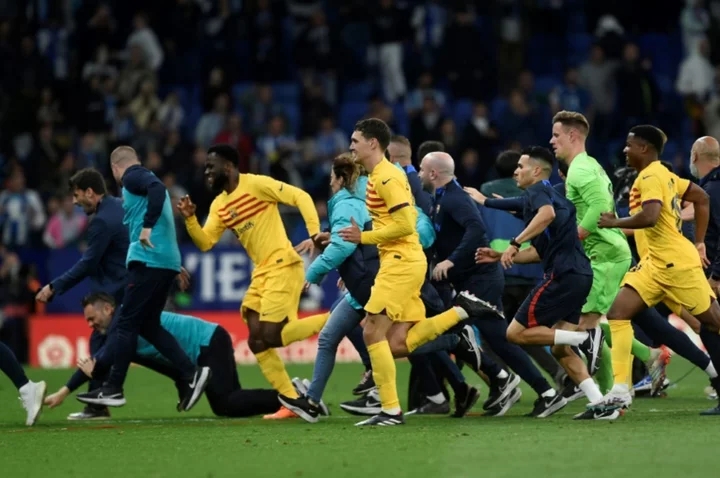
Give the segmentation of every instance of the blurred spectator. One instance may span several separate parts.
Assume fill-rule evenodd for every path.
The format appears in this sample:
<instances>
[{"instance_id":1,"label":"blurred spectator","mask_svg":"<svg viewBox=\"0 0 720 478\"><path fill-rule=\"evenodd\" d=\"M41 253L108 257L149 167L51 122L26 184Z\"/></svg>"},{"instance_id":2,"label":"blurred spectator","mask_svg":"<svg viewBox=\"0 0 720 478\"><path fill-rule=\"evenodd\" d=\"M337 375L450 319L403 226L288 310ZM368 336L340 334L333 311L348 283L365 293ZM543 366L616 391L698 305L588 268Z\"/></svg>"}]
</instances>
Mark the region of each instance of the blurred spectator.
<instances>
[{"instance_id":1,"label":"blurred spectator","mask_svg":"<svg viewBox=\"0 0 720 478\"><path fill-rule=\"evenodd\" d=\"M501 6L500 33L500 39L499 56L503 61L498 62L498 81L500 85L505 85L512 84L513 79L517 77L523 67L524 54L523 33L523 24L521 16L521 5L513 0L503 1Z\"/></svg>"},{"instance_id":2,"label":"blurred spectator","mask_svg":"<svg viewBox=\"0 0 720 478\"><path fill-rule=\"evenodd\" d=\"M710 27L710 16L704 7L702 0L685 0L686 5L681 14L680 19L680 24L682 31L683 41L687 55L693 55L698 49L698 45L700 41L706 38L706 33Z\"/></svg>"},{"instance_id":3,"label":"blurred spectator","mask_svg":"<svg viewBox=\"0 0 720 478\"><path fill-rule=\"evenodd\" d=\"M283 75L282 36L282 25L284 5L280 2L268 0L256 0L252 2L248 2L249 8L248 14L251 45L253 56L255 74L257 79L263 81L279 81Z\"/></svg>"},{"instance_id":4,"label":"blurred spectator","mask_svg":"<svg viewBox=\"0 0 720 478\"><path fill-rule=\"evenodd\" d=\"M397 6L394 0L379 0L379 8L373 9L371 17L372 25L372 42L377 52L377 59L385 98L392 103L404 97L407 91L405 75L403 68L403 44L409 37L409 28L408 13Z\"/></svg>"},{"instance_id":5,"label":"blurred spectator","mask_svg":"<svg viewBox=\"0 0 720 478\"><path fill-rule=\"evenodd\" d=\"M59 210L53 214L46 225L43 237L43 241L50 249L59 249L75 245L81 238L87 224L87 215L73 205L73 195L66 195L59 199L61 202Z\"/></svg>"},{"instance_id":6,"label":"blurred spectator","mask_svg":"<svg viewBox=\"0 0 720 478\"><path fill-rule=\"evenodd\" d=\"M160 151L164 142L164 131L161 123L157 117L153 116L150 121L148 128L141 130L132 138L131 145L138 153L141 158L147 158L150 153Z\"/></svg>"},{"instance_id":7,"label":"blurred spectator","mask_svg":"<svg viewBox=\"0 0 720 478\"><path fill-rule=\"evenodd\" d=\"M440 126L440 141L445 147L445 151L449 153L452 157L457 154L460 143L460 139L457 133L456 123L450 118L444 118Z\"/></svg>"},{"instance_id":8,"label":"blurred spectator","mask_svg":"<svg viewBox=\"0 0 720 478\"><path fill-rule=\"evenodd\" d=\"M164 55L160 44L153 30L149 27L147 14L141 12L136 14L133 20L134 31L128 36L127 46L128 50L135 46L139 47L143 54L145 61L149 68L155 71L159 70L164 60Z\"/></svg>"},{"instance_id":9,"label":"blurred spectator","mask_svg":"<svg viewBox=\"0 0 720 478\"><path fill-rule=\"evenodd\" d=\"M85 134L81 137L75 166L79 169L91 167L96 169L103 173L104 176L109 177L109 161L101 154L102 150L102 143L96 135L90 132Z\"/></svg>"},{"instance_id":10,"label":"blurred spectator","mask_svg":"<svg viewBox=\"0 0 720 478\"><path fill-rule=\"evenodd\" d=\"M335 123L333 118L329 116L322 119L320 123L320 130L313 140L314 159L321 161L330 161L338 155L348 149L348 142L346 136L343 132L336 128Z\"/></svg>"},{"instance_id":11,"label":"blurred spectator","mask_svg":"<svg viewBox=\"0 0 720 478\"><path fill-rule=\"evenodd\" d=\"M498 140L498 133L496 127L490 120L487 106L483 102L479 102L474 105L472 116L465 125L462 135L462 150L470 149L475 150L481 159L485 161L490 158Z\"/></svg>"},{"instance_id":12,"label":"blurred spectator","mask_svg":"<svg viewBox=\"0 0 720 478\"><path fill-rule=\"evenodd\" d=\"M74 42L77 46L79 50L79 61L82 66L91 59L95 53L98 45L107 45L109 50L113 50L116 45L116 27L115 20L112 16L110 6L106 3L102 2L85 2L80 6L79 17L80 22L77 26ZM84 11L94 7L96 9L91 13ZM82 21L87 18L86 22ZM87 16L83 15L87 12Z\"/></svg>"},{"instance_id":13,"label":"blurred spectator","mask_svg":"<svg viewBox=\"0 0 720 478\"><path fill-rule=\"evenodd\" d=\"M509 108L502 117L499 126L503 138L517 141L522 145L529 145L537 143L537 137L536 133L537 127L537 118L528 105L524 96L520 91L516 89L511 92L509 100Z\"/></svg>"},{"instance_id":14,"label":"blurred spectator","mask_svg":"<svg viewBox=\"0 0 720 478\"><path fill-rule=\"evenodd\" d=\"M183 140L178 130L174 129L169 131L163 144L161 153L163 158L163 164L166 171L171 172L180 177L182 183L192 169L192 157L191 159L192 150Z\"/></svg>"},{"instance_id":15,"label":"blurred spectator","mask_svg":"<svg viewBox=\"0 0 720 478\"><path fill-rule=\"evenodd\" d=\"M612 15L602 15L598 21L595 33L595 37L597 42L604 50L608 58L612 60L621 59L623 55L623 50L625 43L625 34L624 29L616 17Z\"/></svg>"},{"instance_id":16,"label":"blurred spectator","mask_svg":"<svg viewBox=\"0 0 720 478\"><path fill-rule=\"evenodd\" d=\"M589 92L578 85L578 71L574 68L568 68L566 71L563 84L555 88L551 93L549 98L551 109L553 115L561 110L574 111L586 114L591 104Z\"/></svg>"},{"instance_id":17,"label":"blurred spectator","mask_svg":"<svg viewBox=\"0 0 720 478\"><path fill-rule=\"evenodd\" d=\"M486 173L489 167L486 163L482 165L478 152L473 149L466 149L462 154L455 171L455 175L459 183L463 186L473 187L477 188L482 184L485 179Z\"/></svg>"},{"instance_id":18,"label":"blurred spectator","mask_svg":"<svg viewBox=\"0 0 720 478\"><path fill-rule=\"evenodd\" d=\"M241 101L247 113L249 120L250 133L256 136L264 133L270 119L274 116L282 114L284 111L281 105L277 103L273 100L273 90L269 84L257 84L254 89L247 93Z\"/></svg>"},{"instance_id":19,"label":"blurred spectator","mask_svg":"<svg viewBox=\"0 0 720 478\"><path fill-rule=\"evenodd\" d=\"M141 83L146 80L155 80L155 76L152 70L148 68L141 49L139 46L131 46L129 52L129 59L125 67L121 72L118 84L118 92L121 99L129 102L135 97Z\"/></svg>"},{"instance_id":20,"label":"blurred spectator","mask_svg":"<svg viewBox=\"0 0 720 478\"><path fill-rule=\"evenodd\" d=\"M50 65L46 58L42 56L37 52L34 37L27 35L22 38L20 46L20 54L13 63L12 71L15 73L15 86L20 89L32 90L38 97L41 88L49 84L54 76Z\"/></svg>"},{"instance_id":21,"label":"blurred spectator","mask_svg":"<svg viewBox=\"0 0 720 478\"><path fill-rule=\"evenodd\" d=\"M419 145L426 141L441 141L441 135L440 127L444 118L433 96L428 96L423 99L421 112L411 121L410 134L410 138L411 144Z\"/></svg>"},{"instance_id":22,"label":"blurred spectator","mask_svg":"<svg viewBox=\"0 0 720 478\"><path fill-rule=\"evenodd\" d=\"M441 109L445 108L446 102L445 95L434 87L433 82L433 75L429 72L423 72L418 79L416 88L410 92L404 106L410 116L414 116L422 110L424 98L429 97L433 97L438 107Z\"/></svg>"},{"instance_id":23,"label":"blurred spectator","mask_svg":"<svg viewBox=\"0 0 720 478\"><path fill-rule=\"evenodd\" d=\"M41 90L40 99L40 106L37 111L37 120L39 124L58 124L63 121L64 117L60 109L60 102L54 96L53 90L49 87L45 87Z\"/></svg>"},{"instance_id":24,"label":"blurred spectator","mask_svg":"<svg viewBox=\"0 0 720 478\"><path fill-rule=\"evenodd\" d=\"M593 136L601 140L609 138L612 119L612 114L615 108L616 87L615 74L618 63L607 60L603 48L599 45L593 45L590 54L590 59L580 66L578 78L578 84L588 90L593 107L593 114L590 119L593 129Z\"/></svg>"},{"instance_id":25,"label":"blurred spectator","mask_svg":"<svg viewBox=\"0 0 720 478\"><path fill-rule=\"evenodd\" d=\"M197 38L198 24L202 19L202 13L198 3L194 0L177 0L175 6L170 13L167 42L171 42L179 51L183 52L192 47L195 38Z\"/></svg>"},{"instance_id":26,"label":"blurred spectator","mask_svg":"<svg viewBox=\"0 0 720 478\"><path fill-rule=\"evenodd\" d=\"M34 265L23 264L17 255L0 245L0 300L2 321L0 331L0 340L9 346L19 360L24 363L28 360L28 331L27 320L31 313L35 312L36 303L34 299L35 293L40 287L36 277Z\"/></svg>"},{"instance_id":27,"label":"blurred spectator","mask_svg":"<svg viewBox=\"0 0 720 478\"><path fill-rule=\"evenodd\" d=\"M135 133L135 127L132 115L128 104L123 103L119 103L117 109L116 114L111 127L111 139L118 143L127 143Z\"/></svg>"},{"instance_id":28,"label":"blurred spectator","mask_svg":"<svg viewBox=\"0 0 720 478\"><path fill-rule=\"evenodd\" d=\"M2 244L8 247L19 247L32 245L33 240L33 234L42 230L46 220L44 208L39 194L34 190L26 188L26 178L22 167L16 166L10 174L5 184L5 188L0 194L0 230L2 234Z\"/></svg>"},{"instance_id":29,"label":"blurred spectator","mask_svg":"<svg viewBox=\"0 0 720 478\"><path fill-rule=\"evenodd\" d=\"M202 115L195 131L195 141L197 145L207 149L211 144L213 140L222 130L225 126L228 117L229 99L227 95L223 94L216 98L213 110Z\"/></svg>"},{"instance_id":30,"label":"blurred spectator","mask_svg":"<svg viewBox=\"0 0 720 478\"><path fill-rule=\"evenodd\" d=\"M432 68L436 61L438 52L442 44L447 23L448 16L446 8L439 0L426 0L417 4L413 10L410 22L415 32L415 45L419 49L421 56L422 68Z\"/></svg>"},{"instance_id":31,"label":"blurred spectator","mask_svg":"<svg viewBox=\"0 0 720 478\"><path fill-rule=\"evenodd\" d=\"M141 129L146 129L153 118L157 115L161 105L160 101L156 93L156 87L154 81L150 80L146 80L142 83L140 91L130 104L129 109L133 116L134 124Z\"/></svg>"},{"instance_id":32,"label":"blurred spectator","mask_svg":"<svg viewBox=\"0 0 720 478\"><path fill-rule=\"evenodd\" d=\"M629 43L624 47L623 61L617 72L617 104L618 108L616 112L618 116L624 124L621 128L625 129L625 126L651 122L657 110L660 99L660 92L650 70L651 66L647 61L641 62L639 48L635 43Z\"/></svg>"},{"instance_id":33,"label":"blurred spectator","mask_svg":"<svg viewBox=\"0 0 720 478\"><path fill-rule=\"evenodd\" d=\"M695 44L696 50L689 54L681 63L676 83L676 87L679 94L680 94L693 104L698 105L704 103L714 89L714 81L715 71L709 60L710 54L710 46L707 39L701 37Z\"/></svg>"},{"instance_id":34,"label":"blurred spectator","mask_svg":"<svg viewBox=\"0 0 720 478\"><path fill-rule=\"evenodd\" d=\"M370 100L368 107L368 111L364 117L365 118L377 118L382 120L393 130L395 130L397 126L395 123L393 111L383 100L380 96L373 96Z\"/></svg>"},{"instance_id":35,"label":"blurred spectator","mask_svg":"<svg viewBox=\"0 0 720 478\"><path fill-rule=\"evenodd\" d=\"M185 117L185 113L183 108L180 104L177 94L175 92L171 92L166 97L159 109L157 114L158 118L162 124L164 130L169 131L178 129L183 123Z\"/></svg>"},{"instance_id":36,"label":"blurred spectator","mask_svg":"<svg viewBox=\"0 0 720 478\"><path fill-rule=\"evenodd\" d=\"M516 87L523 96L528 106L533 112L537 111L540 105L547 103L547 95L540 94L535 85L535 75L528 69L524 69L518 75L516 83Z\"/></svg>"},{"instance_id":37,"label":"blurred spectator","mask_svg":"<svg viewBox=\"0 0 720 478\"><path fill-rule=\"evenodd\" d=\"M210 72L208 79L203 92L203 110L208 111L212 110L216 99L219 95L225 94L230 96L230 89L227 83L224 70L219 67L214 67Z\"/></svg>"},{"instance_id":38,"label":"blurred spectator","mask_svg":"<svg viewBox=\"0 0 720 478\"><path fill-rule=\"evenodd\" d=\"M56 172L62 159L62 155L57 145L54 137L53 126L49 123L42 126L39 131L32 150L27 160L28 170L39 172L43 174L32 174L28 179L28 186L32 189L40 189L46 191L43 187L45 180L52 177Z\"/></svg>"},{"instance_id":39,"label":"blurred spectator","mask_svg":"<svg viewBox=\"0 0 720 478\"><path fill-rule=\"evenodd\" d=\"M83 98L83 102L79 118L82 131L104 132L106 128L106 108L105 97L102 88L101 78L98 76L92 76Z\"/></svg>"},{"instance_id":40,"label":"blurred spectator","mask_svg":"<svg viewBox=\"0 0 720 478\"><path fill-rule=\"evenodd\" d=\"M229 116L227 123L227 128L222 131L214 138L213 143L217 144L222 143L229 144L236 148L239 154L240 162L237 166L241 173L246 173L250 172L250 159L253 152L253 143L251 138L243 130L243 123L241 115L234 113Z\"/></svg>"},{"instance_id":41,"label":"blurred spectator","mask_svg":"<svg viewBox=\"0 0 720 478\"><path fill-rule=\"evenodd\" d=\"M311 137L318 131L322 119L333 114L333 109L326 97L323 90L323 86L318 82L314 80L305 85L301 102L302 113L301 132L301 136L305 138Z\"/></svg>"},{"instance_id":42,"label":"blurred spectator","mask_svg":"<svg viewBox=\"0 0 720 478\"><path fill-rule=\"evenodd\" d=\"M704 107L704 118L706 134L715 138L720 138L720 67L716 67L714 75L714 87L713 92L708 102Z\"/></svg>"},{"instance_id":43,"label":"blurred spectator","mask_svg":"<svg viewBox=\"0 0 720 478\"><path fill-rule=\"evenodd\" d=\"M260 174L270 174L274 177L283 176L285 180L289 180L287 168L292 160L297 150L297 145L296 140L292 135L287 132L286 123L282 116L273 116L269 122L266 134L258 138L257 143L257 150L259 162L257 170Z\"/></svg>"},{"instance_id":44,"label":"blurred spectator","mask_svg":"<svg viewBox=\"0 0 720 478\"><path fill-rule=\"evenodd\" d=\"M97 47L94 60L86 63L85 64L82 71L82 77L84 81L88 81L92 76L111 77L117 77L118 73L117 68L113 65L109 64L109 53L107 45L102 44Z\"/></svg>"},{"instance_id":45,"label":"blurred spectator","mask_svg":"<svg viewBox=\"0 0 720 478\"><path fill-rule=\"evenodd\" d=\"M334 104L335 97L334 64L333 32L322 9L317 9L312 12L308 25L301 30L298 36L295 54L297 64L305 77L313 77L320 74L326 89L326 99Z\"/></svg>"}]
</instances>

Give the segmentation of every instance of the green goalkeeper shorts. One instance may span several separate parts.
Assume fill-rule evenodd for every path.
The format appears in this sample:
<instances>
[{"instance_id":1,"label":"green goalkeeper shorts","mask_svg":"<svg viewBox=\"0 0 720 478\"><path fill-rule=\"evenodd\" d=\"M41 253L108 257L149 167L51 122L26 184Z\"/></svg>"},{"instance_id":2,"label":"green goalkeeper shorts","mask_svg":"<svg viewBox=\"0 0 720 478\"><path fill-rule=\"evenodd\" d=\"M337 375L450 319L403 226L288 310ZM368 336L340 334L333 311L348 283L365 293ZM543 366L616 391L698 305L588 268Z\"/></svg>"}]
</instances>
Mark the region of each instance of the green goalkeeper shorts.
<instances>
[{"instance_id":1,"label":"green goalkeeper shorts","mask_svg":"<svg viewBox=\"0 0 720 478\"><path fill-rule=\"evenodd\" d=\"M617 262L591 262L591 266L593 271L593 281L591 290L586 302L582 310L582 314L593 313L597 313L603 315L608 312L620 288L620 285L631 264L631 260Z\"/></svg>"}]
</instances>

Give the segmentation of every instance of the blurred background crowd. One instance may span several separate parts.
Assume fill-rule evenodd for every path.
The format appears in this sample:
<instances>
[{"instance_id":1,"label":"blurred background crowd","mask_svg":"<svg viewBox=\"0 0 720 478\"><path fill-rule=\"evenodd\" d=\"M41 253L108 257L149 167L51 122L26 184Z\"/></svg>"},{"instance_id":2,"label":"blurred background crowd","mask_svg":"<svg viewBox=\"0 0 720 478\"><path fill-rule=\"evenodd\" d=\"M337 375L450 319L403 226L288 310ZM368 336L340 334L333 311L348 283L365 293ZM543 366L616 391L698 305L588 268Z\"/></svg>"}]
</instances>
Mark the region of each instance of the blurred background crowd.
<instances>
[{"instance_id":1,"label":"blurred background crowd","mask_svg":"<svg viewBox=\"0 0 720 478\"><path fill-rule=\"evenodd\" d=\"M241 171L268 174L311 192L322 217L326 212L330 159L346 149L354 122L365 117L381 117L416 147L425 140L441 140L456 160L458 181L475 188L499 175L493 164L499 151L549 142L552 113L564 109L584 112L591 124L589 150L611 173L624 163L622 149L629 126L650 122L664 129L669 138L663 157L685 176L691 142L702 133L720 137L720 0L242 0L3 0L0 4L0 298L6 331L9 317L25 316L33 309L32 292L38 283L34 264L21 261L23 249L81 247L87 219L68 196L67 180L77 169L92 166L106 174L111 191L118 192L109 172L108 153L118 144L128 144L137 149L146 166L163 179L173 198L189 193L203 215L212 199L204 187L202 174L206 148L215 142L231 143L240 151ZM301 236L303 226L288 214L288 233ZM189 241L179 218L179 241Z\"/></svg>"}]
</instances>

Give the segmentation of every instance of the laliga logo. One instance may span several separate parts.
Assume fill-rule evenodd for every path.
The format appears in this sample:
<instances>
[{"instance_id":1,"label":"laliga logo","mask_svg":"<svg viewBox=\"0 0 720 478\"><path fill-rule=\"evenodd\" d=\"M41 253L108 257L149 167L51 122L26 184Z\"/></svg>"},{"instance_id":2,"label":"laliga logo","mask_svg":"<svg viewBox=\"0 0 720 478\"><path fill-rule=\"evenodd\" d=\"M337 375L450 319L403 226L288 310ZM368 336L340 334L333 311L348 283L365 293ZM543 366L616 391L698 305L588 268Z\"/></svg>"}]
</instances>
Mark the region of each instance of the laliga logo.
<instances>
[{"instance_id":1,"label":"laliga logo","mask_svg":"<svg viewBox=\"0 0 720 478\"><path fill-rule=\"evenodd\" d=\"M74 348L70 341L67 337L60 335L48 335L38 346L38 357L41 368L67 368L72 366L72 360L75 353Z\"/></svg>"}]
</instances>

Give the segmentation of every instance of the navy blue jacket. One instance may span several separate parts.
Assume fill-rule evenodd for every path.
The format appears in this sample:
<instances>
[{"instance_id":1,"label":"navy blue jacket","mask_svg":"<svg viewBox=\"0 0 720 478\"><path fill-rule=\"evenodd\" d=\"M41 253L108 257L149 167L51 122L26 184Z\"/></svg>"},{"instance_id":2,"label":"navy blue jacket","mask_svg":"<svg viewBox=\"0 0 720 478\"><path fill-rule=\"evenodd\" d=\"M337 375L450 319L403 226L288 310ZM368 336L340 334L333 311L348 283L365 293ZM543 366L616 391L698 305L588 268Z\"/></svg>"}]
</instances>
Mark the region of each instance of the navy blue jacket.
<instances>
[{"instance_id":1,"label":"navy blue jacket","mask_svg":"<svg viewBox=\"0 0 720 478\"><path fill-rule=\"evenodd\" d=\"M444 187L437 190L435 194L435 203L431 216L437 236L434 247L436 264L445 260L450 260L454 265L448 272L448 278L451 282L464 280L475 274L502 275L498 264L475 264L475 253L478 247L489 247L489 241L486 232L486 228L479 211L474 202L455 179Z\"/></svg>"},{"instance_id":2,"label":"navy blue jacket","mask_svg":"<svg viewBox=\"0 0 720 478\"><path fill-rule=\"evenodd\" d=\"M432 198L430 194L423 189L422 184L417 171L412 165L409 165L401 167L406 173L411 190L413 196L416 204L426 215L430 216L432 205Z\"/></svg>"},{"instance_id":3,"label":"navy blue jacket","mask_svg":"<svg viewBox=\"0 0 720 478\"><path fill-rule=\"evenodd\" d=\"M710 203L710 218L705 238L707 257L711 262L711 266L707 269L707 273L716 277L720 276L720 167L717 167L699 181L699 184L708 195Z\"/></svg>"},{"instance_id":4,"label":"navy blue jacket","mask_svg":"<svg viewBox=\"0 0 720 478\"><path fill-rule=\"evenodd\" d=\"M80 261L76 263L73 267L50 283L54 293L60 295L69 290L86 278L89 279L91 292L105 292L113 296L119 305L122 301L127 273L125 262L129 245L128 229L123 223L124 213L122 199L106 195L99 203L95 214L89 224L87 236L87 247Z\"/></svg>"},{"instance_id":5,"label":"navy blue jacket","mask_svg":"<svg viewBox=\"0 0 720 478\"><path fill-rule=\"evenodd\" d=\"M364 306L369 299L372 286L379 269L379 257L376 245L359 244L350 256L346 258L343 262L337 269L340 276L345 284L346 288L350 294L360 305ZM364 226L364 230L368 231L372 230L372 222L368 221Z\"/></svg>"}]
</instances>

